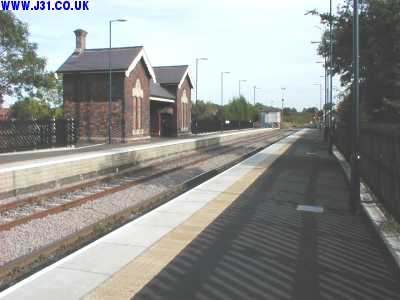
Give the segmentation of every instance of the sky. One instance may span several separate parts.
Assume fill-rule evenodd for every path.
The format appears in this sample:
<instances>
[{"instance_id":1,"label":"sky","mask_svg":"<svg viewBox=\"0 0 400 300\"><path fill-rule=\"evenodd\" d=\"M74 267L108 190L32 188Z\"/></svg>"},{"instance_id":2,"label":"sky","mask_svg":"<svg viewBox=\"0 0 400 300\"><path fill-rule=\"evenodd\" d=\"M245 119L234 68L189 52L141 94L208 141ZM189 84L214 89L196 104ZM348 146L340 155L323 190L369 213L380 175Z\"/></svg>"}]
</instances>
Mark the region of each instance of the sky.
<instances>
[{"instance_id":1,"label":"sky","mask_svg":"<svg viewBox=\"0 0 400 300\"><path fill-rule=\"evenodd\" d=\"M117 23L113 25L112 46L117 47L143 45L153 67L163 65L190 64L192 76L195 80L195 62L197 57L206 57L209 61L201 61L199 67L199 80L198 99L221 103L221 71L229 71L224 80L224 102L238 95L238 80L248 80L242 86L242 94L253 101L253 86L257 86L256 100L266 105L280 106L282 95L281 87L285 88L285 106L301 109L314 106L319 107L320 99L320 89L316 84L324 82L322 65L315 63L321 60L312 41L319 41L321 36L319 18L305 15L306 11L314 9L329 11L329 0L289 0L281 1L258 0L89 0L89 11L15 12L17 17L28 24L31 34L30 41L38 43L40 55L46 57L48 62L48 70L55 71L75 49L74 30L80 28L88 31L87 48L103 48L109 45L108 20L121 18L128 19L127 23Z\"/></svg>"}]
</instances>

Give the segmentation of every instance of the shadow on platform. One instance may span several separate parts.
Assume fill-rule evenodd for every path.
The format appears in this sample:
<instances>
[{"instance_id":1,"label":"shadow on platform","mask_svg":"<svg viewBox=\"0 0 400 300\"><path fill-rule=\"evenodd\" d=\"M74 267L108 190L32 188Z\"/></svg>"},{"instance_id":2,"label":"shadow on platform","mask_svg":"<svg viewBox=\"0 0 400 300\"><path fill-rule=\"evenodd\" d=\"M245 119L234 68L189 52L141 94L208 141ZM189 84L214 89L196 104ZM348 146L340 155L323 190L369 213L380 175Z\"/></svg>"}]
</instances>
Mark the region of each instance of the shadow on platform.
<instances>
[{"instance_id":1,"label":"shadow on platform","mask_svg":"<svg viewBox=\"0 0 400 300\"><path fill-rule=\"evenodd\" d=\"M301 139L243 194L134 297L134 299L290 299L400 299L400 274L387 251L364 216L353 217L349 212L347 182L339 166L333 158L328 156L326 147L321 144L319 135L316 130ZM321 214L298 212L296 208L300 204L322 206L325 211Z\"/></svg>"}]
</instances>

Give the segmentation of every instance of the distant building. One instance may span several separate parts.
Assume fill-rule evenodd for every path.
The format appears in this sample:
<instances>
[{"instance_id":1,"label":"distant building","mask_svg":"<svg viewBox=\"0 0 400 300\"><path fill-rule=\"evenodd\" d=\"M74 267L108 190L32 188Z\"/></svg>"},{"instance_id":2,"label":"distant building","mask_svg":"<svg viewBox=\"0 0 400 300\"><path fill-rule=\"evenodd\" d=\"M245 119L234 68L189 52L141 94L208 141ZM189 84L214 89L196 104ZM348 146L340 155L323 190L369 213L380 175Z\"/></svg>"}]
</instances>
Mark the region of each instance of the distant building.
<instances>
[{"instance_id":1,"label":"distant building","mask_svg":"<svg viewBox=\"0 0 400 300\"><path fill-rule=\"evenodd\" d=\"M174 136L191 133L191 91L193 87L187 65L181 66L152 67L142 46L106 49L86 49L86 39L87 33L83 30L76 30L76 48L74 52L60 68L57 72L63 74L64 102L64 111L65 117L79 119L81 140L92 141L103 141L108 137L109 59L111 60L112 80L112 139L116 142L127 142L152 136Z\"/></svg>"},{"instance_id":2,"label":"distant building","mask_svg":"<svg viewBox=\"0 0 400 300\"><path fill-rule=\"evenodd\" d=\"M279 111L275 112L261 112L260 115L259 120L261 129L262 128L280 128L281 126L281 112Z\"/></svg>"}]
</instances>

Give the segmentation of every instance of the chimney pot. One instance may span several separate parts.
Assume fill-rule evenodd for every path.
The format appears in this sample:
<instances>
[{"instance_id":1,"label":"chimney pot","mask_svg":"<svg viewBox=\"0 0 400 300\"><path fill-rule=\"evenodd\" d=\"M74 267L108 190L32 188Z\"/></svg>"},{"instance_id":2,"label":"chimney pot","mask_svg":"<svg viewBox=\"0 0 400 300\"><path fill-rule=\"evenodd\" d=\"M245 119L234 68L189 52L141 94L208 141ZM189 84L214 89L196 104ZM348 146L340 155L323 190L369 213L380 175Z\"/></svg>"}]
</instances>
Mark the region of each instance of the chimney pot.
<instances>
[{"instance_id":1,"label":"chimney pot","mask_svg":"<svg viewBox=\"0 0 400 300\"><path fill-rule=\"evenodd\" d=\"M86 48L86 37L88 33L84 30L80 29L78 29L74 31L76 38L76 48L74 53L78 55L82 53Z\"/></svg>"}]
</instances>

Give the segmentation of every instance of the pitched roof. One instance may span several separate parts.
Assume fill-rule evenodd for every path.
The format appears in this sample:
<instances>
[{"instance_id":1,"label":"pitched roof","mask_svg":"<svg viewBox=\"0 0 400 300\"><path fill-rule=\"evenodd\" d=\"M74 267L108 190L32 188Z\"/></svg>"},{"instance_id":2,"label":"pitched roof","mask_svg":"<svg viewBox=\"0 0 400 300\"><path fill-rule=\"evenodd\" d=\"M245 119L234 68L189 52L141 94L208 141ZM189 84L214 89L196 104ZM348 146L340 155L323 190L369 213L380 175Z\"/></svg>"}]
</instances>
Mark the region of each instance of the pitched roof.
<instances>
[{"instance_id":1,"label":"pitched roof","mask_svg":"<svg viewBox=\"0 0 400 300\"><path fill-rule=\"evenodd\" d=\"M155 97L163 98L167 99L176 100L176 97L166 89L161 86L160 84L156 83L153 81L151 81L150 84L150 96Z\"/></svg>"},{"instance_id":2,"label":"pitched roof","mask_svg":"<svg viewBox=\"0 0 400 300\"><path fill-rule=\"evenodd\" d=\"M180 85L185 78L188 73L188 65L181 65L177 66L164 66L154 67L155 75L156 73L157 82L161 84L175 84ZM192 83L190 77L189 78L190 83L192 86Z\"/></svg>"},{"instance_id":3,"label":"pitched roof","mask_svg":"<svg viewBox=\"0 0 400 300\"><path fill-rule=\"evenodd\" d=\"M103 49L85 49L80 55L72 54L64 63L58 70L57 72L61 73L65 72L84 71L92 71L109 70L109 59L110 49L105 48ZM139 54L144 47L140 46L138 47L114 48L111 49L111 70L127 70L132 63Z\"/></svg>"}]
</instances>

